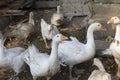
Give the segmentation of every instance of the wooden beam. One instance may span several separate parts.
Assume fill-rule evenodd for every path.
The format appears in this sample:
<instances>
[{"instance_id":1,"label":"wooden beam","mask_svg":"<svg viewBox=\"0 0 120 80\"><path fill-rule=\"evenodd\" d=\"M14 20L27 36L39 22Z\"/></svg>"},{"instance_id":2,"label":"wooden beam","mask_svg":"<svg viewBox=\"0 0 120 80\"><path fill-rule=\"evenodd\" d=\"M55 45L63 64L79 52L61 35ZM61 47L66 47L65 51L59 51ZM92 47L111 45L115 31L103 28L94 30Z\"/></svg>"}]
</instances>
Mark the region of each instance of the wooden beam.
<instances>
[{"instance_id":1,"label":"wooden beam","mask_svg":"<svg viewBox=\"0 0 120 80\"><path fill-rule=\"evenodd\" d=\"M23 9L24 7L28 7L27 8L31 6L34 2L36 0L16 0L9 2L11 1L7 2L4 2L7 0L3 1L0 1L0 4L1 6L4 5L6 6L0 7L0 10L14 10Z\"/></svg>"},{"instance_id":2,"label":"wooden beam","mask_svg":"<svg viewBox=\"0 0 120 80\"><path fill-rule=\"evenodd\" d=\"M1 2L0 0L0 6L6 6L8 3L7 2L2 0Z\"/></svg>"},{"instance_id":3,"label":"wooden beam","mask_svg":"<svg viewBox=\"0 0 120 80\"><path fill-rule=\"evenodd\" d=\"M23 15L28 11L16 10L0 10L0 16L10 16L14 15L15 16L19 15Z\"/></svg>"},{"instance_id":4,"label":"wooden beam","mask_svg":"<svg viewBox=\"0 0 120 80\"><path fill-rule=\"evenodd\" d=\"M36 0L24 0L22 3L20 8L28 8L32 6L30 5L33 5Z\"/></svg>"}]
</instances>

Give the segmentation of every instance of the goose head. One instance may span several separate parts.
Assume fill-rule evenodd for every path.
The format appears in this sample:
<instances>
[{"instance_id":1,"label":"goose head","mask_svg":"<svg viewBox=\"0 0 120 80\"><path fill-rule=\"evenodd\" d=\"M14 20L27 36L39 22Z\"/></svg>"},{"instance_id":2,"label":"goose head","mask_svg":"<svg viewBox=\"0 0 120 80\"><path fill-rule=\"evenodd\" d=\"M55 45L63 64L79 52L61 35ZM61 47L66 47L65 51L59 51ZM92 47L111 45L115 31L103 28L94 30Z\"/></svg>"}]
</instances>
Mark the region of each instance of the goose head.
<instances>
[{"instance_id":1,"label":"goose head","mask_svg":"<svg viewBox=\"0 0 120 80\"><path fill-rule=\"evenodd\" d=\"M29 16L33 18L34 14L35 13L31 12L30 11Z\"/></svg>"},{"instance_id":2,"label":"goose head","mask_svg":"<svg viewBox=\"0 0 120 80\"><path fill-rule=\"evenodd\" d=\"M93 65L100 65L98 64L102 62L97 58L94 58L93 61Z\"/></svg>"},{"instance_id":3,"label":"goose head","mask_svg":"<svg viewBox=\"0 0 120 80\"><path fill-rule=\"evenodd\" d=\"M92 23L90 26L90 28L94 30L94 31L101 30L106 31L106 29L101 23L95 22L96 23Z\"/></svg>"},{"instance_id":4,"label":"goose head","mask_svg":"<svg viewBox=\"0 0 120 80\"><path fill-rule=\"evenodd\" d=\"M61 43L60 42L65 40L69 38L61 34L56 34L53 38L53 42L57 43Z\"/></svg>"},{"instance_id":5,"label":"goose head","mask_svg":"<svg viewBox=\"0 0 120 80\"><path fill-rule=\"evenodd\" d=\"M97 66L100 71L106 72L106 71L101 61L99 60L101 59L95 58L94 57L93 64L93 65Z\"/></svg>"},{"instance_id":6,"label":"goose head","mask_svg":"<svg viewBox=\"0 0 120 80\"><path fill-rule=\"evenodd\" d=\"M97 66L100 71L106 71L101 61L99 60L101 59L95 58L94 57L93 64L93 65Z\"/></svg>"},{"instance_id":7,"label":"goose head","mask_svg":"<svg viewBox=\"0 0 120 80\"><path fill-rule=\"evenodd\" d=\"M31 12L29 14L29 23L33 23L31 24L35 25L34 18L34 14L35 13Z\"/></svg>"},{"instance_id":8,"label":"goose head","mask_svg":"<svg viewBox=\"0 0 120 80\"><path fill-rule=\"evenodd\" d=\"M116 16L114 17L113 17L106 23L109 24L116 24L120 23L120 19Z\"/></svg>"},{"instance_id":9,"label":"goose head","mask_svg":"<svg viewBox=\"0 0 120 80\"><path fill-rule=\"evenodd\" d=\"M93 64L93 65L97 66L100 71L106 71L101 61L99 60L101 59L95 58L94 57Z\"/></svg>"}]
</instances>

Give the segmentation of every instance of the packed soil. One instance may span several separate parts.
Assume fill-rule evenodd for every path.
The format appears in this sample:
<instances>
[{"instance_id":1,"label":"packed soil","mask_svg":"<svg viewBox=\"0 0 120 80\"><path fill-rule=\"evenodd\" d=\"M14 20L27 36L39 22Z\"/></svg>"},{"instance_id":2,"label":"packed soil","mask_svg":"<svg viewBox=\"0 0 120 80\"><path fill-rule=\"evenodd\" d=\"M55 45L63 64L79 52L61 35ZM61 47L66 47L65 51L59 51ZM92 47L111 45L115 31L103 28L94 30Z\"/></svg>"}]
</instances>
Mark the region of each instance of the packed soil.
<instances>
[{"instance_id":1,"label":"packed soil","mask_svg":"<svg viewBox=\"0 0 120 80\"><path fill-rule=\"evenodd\" d=\"M24 40L16 38L6 39L5 46L8 48L10 48L18 46L22 46L26 48L32 43L36 45L38 49L42 52L48 52L46 53L50 54L51 49L46 49L44 44L43 39L41 35L40 28L40 19L43 18L49 23L50 23L50 19L51 15L56 11L53 9L43 9L41 10L36 10L34 11L35 15L35 21L36 25L35 28L35 32L32 34L30 36L25 44ZM77 37L80 41L84 43L86 40L86 28L81 28L80 26L80 22L85 18L83 17L75 17L70 21L68 21L59 27L60 32L65 35L68 36L72 36ZM94 66L92 66L93 59L92 59L88 61L80 64L78 64L73 67L72 74L73 77L78 77L78 80L87 80L91 73L94 69L98 69ZM116 77L117 67L117 66L113 58L114 57L110 57L94 56L97 57L102 61L105 68L107 72L109 72L112 76L112 80L120 80ZM67 66L65 67L61 66L61 70L55 75L50 79L52 80L69 80L69 67ZM11 70L1 69L0 72L0 80L6 80L10 78L13 74L13 71ZM19 76L20 80L32 80L32 77L29 70L29 69L28 65L27 67ZM10 25L14 25L18 22L17 21L28 18L28 14L24 15L26 16L15 17L13 21ZM9 27L8 27L3 30L4 34L5 32L9 32ZM45 80L45 77L41 78L36 79L38 80ZM51 42L51 41L48 41L50 46Z\"/></svg>"}]
</instances>

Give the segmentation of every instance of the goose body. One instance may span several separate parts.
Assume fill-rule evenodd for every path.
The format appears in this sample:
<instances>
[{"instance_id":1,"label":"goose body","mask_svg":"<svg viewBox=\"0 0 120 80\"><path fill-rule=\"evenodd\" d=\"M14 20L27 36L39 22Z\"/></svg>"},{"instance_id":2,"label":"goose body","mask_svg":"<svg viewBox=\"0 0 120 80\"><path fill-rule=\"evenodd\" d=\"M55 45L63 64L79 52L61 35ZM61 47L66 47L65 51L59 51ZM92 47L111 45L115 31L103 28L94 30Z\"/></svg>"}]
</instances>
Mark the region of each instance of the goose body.
<instances>
[{"instance_id":1,"label":"goose body","mask_svg":"<svg viewBox=\"0 0 120 80\"><path fill-rule=\"evenodd\" d=\"M93 33L95 30L105 30L104 26L103 28L102 25L99 23L94 23L90 25L87 32L87 42L86 44L79 42L76 38L72 37L71 36L72 41L62 41L64 42L60 43L59 47L58 52L59 57L62 63L69 65L70 69L70 79L72 79L71 73L72 67L76 64L81 63L90 59L93 57L94 57L95 53L95 44L94 40Z\"/></svg>"},{"instance_id":2,"label":"goose body","mask_svg":"<svg viewBox=\"0 0 120 80\"><path fill-rule=\"evenodd\" d=\"M57 12L52 15L51 18L51 24L56 25L54 26L58 26L62 24L64 19L64 17L62 13L60 13L60 6L57 6Z\"/></svg>"},{"instance_id":3,"label":"goose body","mask_svg":"<svg viewBox=\"0 0 120 80\"><path fill-rule=\"evenodd\" d=\"M51 53L52 54L48 55L45 53L43 53L39 52L37 48L33 45L28 48L28 53L26 53L26 55L24 57L25 62L27 63L30 68L30 70L34 80L36 80L38 76L42 77L43 76L47 76L47 80L52 76L59 71L60 67L60 62L58 56L58 46L60 42L68 38L66 38L66 37L61 34L56 34L58 35L54 36L52 43L52 48Z\"/></svg>"},{"instance_id":4,"label":"goose body","mask_svg":"<svg viewBox=\"0 0 120 80\"><path fill-rule=\"evenodd\" d=\"M31 33L33 32L35 23L34 22L33 16L34 16L33 12L30 12L29 15L29 21L25 23L23 22L25 21L23 21L16 25L16 28L13 30L8 34L5 36L12 37L16 37L24 39L26 39L30 34Z\"/></svg>"},{"instance_id":5,"label":"goose body","mask_svg":"<svg viewBox=\"0 0 120 80\"><path fill-rule=\"evenodd\" d=\"M114 50L117 51L120 54L119 48L120 49L120 45L119 44L120 44L120 19L118 17L113 17L114 23L112 23L116 25L116 33L115 33L115 37L114 38L115 39L115 42L113 42L110 44L110 47L109 47L111 50ZM118 19L118 20L115 20L115 19ZM117 21L119 22L117 23ZM115 23L116 22L116 23Z\"/></svg>"},{"instance_id":6,"label":"goose body","mask_svg":"<svg viewBox=\"0 0 120 80\"><path fill-rule=\"evenodd\" d=\"M43 39L47 48L48 48L47 42L46 39L51 40L55 35L59 33L59 32L56 26L49 24L48 25L44 19L41 19L41 31Z\"/></svg>"},{"instance_id":7,"label":"goose body","mask_svg":"<svg viewBox=\"0 0 120 80\"><path fill-rule=\"evenodd\" d=\"M16 74L17 75L22 71L24 70L25 66L24 60L22 59L22 55L24 54L21 54L25 49L21 47L18 47L6 49L4 46L4 40L2 39L0 39L0 68L13 69L13 70Z\"/></svg>"},{"instance_id":8,"label":"goose body","mask_svg":"<svg viewBox=\"0 0 120 80\"><path fill-rule=\"evenodd\" d=\"M108 74L104 68L103 64L102 63L98 58L94 58L93 65L94 65L98 67L98 70L95 70L93 71L88 79L89 80L111 80L111 75L109 73Z\"/></svg>"},{"instance_id":9,"label":"goose body","mask_svg":"<svg viewBox=\"0 0 120 80\"><path fill-rule=\"evenodd\" d=\"M116 25L116 31L114 39L114 42L111 43L109 47L109 50L108 48L106 52L105 50L104 53L105 55L107 51L109 51L109 54L113 55L116 63L118 64L118 67L117 76L120 77L120 19L116 16L114 17L112 17L108 22L108 24L112 24Z\"/></svg>"}]
</instances>

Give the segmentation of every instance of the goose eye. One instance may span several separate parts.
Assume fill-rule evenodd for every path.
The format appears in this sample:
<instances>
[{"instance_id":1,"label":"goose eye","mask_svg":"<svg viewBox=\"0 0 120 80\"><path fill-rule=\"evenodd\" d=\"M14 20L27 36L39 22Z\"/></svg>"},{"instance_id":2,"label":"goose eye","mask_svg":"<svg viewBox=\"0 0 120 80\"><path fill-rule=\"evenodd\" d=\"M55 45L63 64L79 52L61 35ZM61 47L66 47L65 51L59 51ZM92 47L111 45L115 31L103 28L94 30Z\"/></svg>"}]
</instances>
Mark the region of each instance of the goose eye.
<instances>
[{"instance_id":1,"label":"goose eye","mask_svg":"<svg viewBox=\"0 0 120 80\"><path fill-rule=\"evenodd\" d=\"M59 35L56 36L59 37Z\"/></svg>"},{"instance_id":2,"label":"goose eye","mask_svg":"<svg viewBox=\"0 0 120 80\"><path fill-rule=\"evenodd\" d=\"M116 17L115 19L117 19Z\"/></svg>"}]
</instances>

